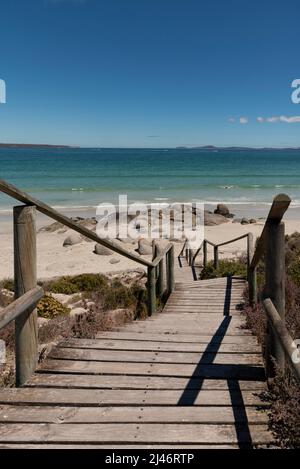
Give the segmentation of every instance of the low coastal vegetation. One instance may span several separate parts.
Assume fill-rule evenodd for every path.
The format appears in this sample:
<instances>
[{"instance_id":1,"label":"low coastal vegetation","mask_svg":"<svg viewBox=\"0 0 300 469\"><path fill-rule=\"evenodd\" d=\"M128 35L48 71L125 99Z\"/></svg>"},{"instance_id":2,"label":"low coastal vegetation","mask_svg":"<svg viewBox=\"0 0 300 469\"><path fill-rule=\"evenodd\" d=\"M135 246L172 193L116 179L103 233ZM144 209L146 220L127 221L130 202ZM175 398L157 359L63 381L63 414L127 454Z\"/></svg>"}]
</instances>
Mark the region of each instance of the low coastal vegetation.
<instances>
[{"instance_id":1,"label":"low coastal vegetation","mask_svg":"<svg viewBox=\"0 0 300 469\"><path fill-rule=\"evenodd\" d=\"M138 270L108 276L97 274L84 274L73 276L66 276L49 281L38 282L44 289L46 293L37 306L39 333L39 349L40 355L39 360L41 361L58 341L72 337L81 338L94 338L99 331L111 329L131 320L146 318L147 314L147 291L145 287L146 278L144 273ZM14 386L14 324L12 323L1 331L0 338L5 341L7 350L7 363L1 374L0 386ZM6 307L14 299L13 280L7 279L0 282L0 307Z\"/></svg>"},{"instance_id":2,"label":"low coastal vegetation","mask_svg":"<svg viewBox=\"0 0 300 469\"><path fill-rule=\"evenodd\" d=\"M278 445L284 448L300 448L300 388L288 363L284 377L278 370L272 386L264 396L270 403L270 410L269 417L270 427L276 436ZM296 232L286 237L286 250L285 254L286 262L286 324L291 336L295 339L300 338L300 233ZM246 318L246 327L251 329L258 339L264 352L267 324L266 315L260 299L254 309L247 302L249 292L245 290L245 300L244 311ZM209 262L200 275L201 279L224 277L229 275L247 278L246 259L241 258L234 260L220 260L218 269L214 269L213 262ZM258 264L258 286L259 298L263 297L264 281L264 259Z\"/></svg>"},{"instance_id":3,"label":"low coastal vegetation","mask_svg":"<svg viewBox=\"0 0 300 469\"><path fill-rule=\"evenodd\" d=\"M208 262L206 267L203 268L200 275L201 280L218 278L219 277L236 276L244 278L248 277L247 276L247 268L245 262L242 258L236 259L238 260L230 259L219 260L219 266L215 270L213 261Z\"/></svg>"}]
</instances>

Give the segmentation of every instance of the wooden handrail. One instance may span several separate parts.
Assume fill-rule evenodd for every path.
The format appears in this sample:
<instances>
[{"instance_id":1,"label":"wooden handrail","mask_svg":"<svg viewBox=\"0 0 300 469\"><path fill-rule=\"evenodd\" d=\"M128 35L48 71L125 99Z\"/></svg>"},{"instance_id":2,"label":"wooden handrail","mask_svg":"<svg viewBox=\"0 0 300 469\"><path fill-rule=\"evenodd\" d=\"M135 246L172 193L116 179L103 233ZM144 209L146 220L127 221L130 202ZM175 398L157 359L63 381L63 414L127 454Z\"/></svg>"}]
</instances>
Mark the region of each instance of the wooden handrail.
<instances>
[{"instance_id":1,"label":"wooden handrail","mask_svg":"<svg viewBox=\"0 0 300 469\"><path fill-rule=\"evenodd\" d=\"M216 244L205 238L202 242L201 244L194 254L193 254L191 262L191 266L194 267L196 257L197 257L203 246L204 247L208 244L212 246L214 248L214 252L216 252L219 247L227 245L235 242L244 238L248 238L250 234L251 233L246 233L236 238L217 244ZM182 255L182 250L181 253L180 255Z\"/></svg>"},{"instance_id":2,"label":"wooden handrail","mask_svg":"<svg viewBox=\"0 0 300 469\"><path fill-rule=\"evenodd\" d=\"M163 249L164 250L160 253L153 259L152 263L152 267L156 267L168 252L169 252L173 245L170 243Z\"/></svg>"},{"instance_id":3,"label":"wooden handrail","mask_svg":"<svg viewBox=\"0 0 300 469\"><path fill-rule=\"evenodd\" d=\"M236 238L232 239L228 241L223 242L216 245L218 247L224 246L235 242L240 240L249 236L249 233L245 233L247 234L244 234Z\"/></svg>"},{"instance_id":4,"label":"wooden handrail","mask_svg":"<svg viewBox=\"0 0 300 469\"><path fill-rule=\"evenodd\" d=\"M250 264L250 270L256 267L263 254L264 251L267 226L268 223L274 223L279 224L281 221L285 212L286 212L291 202L291 200L289 196L285 194L278 194L274 199L262 232L257 244L255 251Z\"/></svg>"},{"instance_id":5,"label":"wooden handrail","mask_svg":"<svg viewBox=\"0 0 300 469\"><path fill-rule=\"evenodd\" d=\"M138 256L128 251L112 241L101 238L91 230L83 226L77 224L68 217L63 215L48 205L22 191L13 185L5 181L0 179L0 191L27 205L37 206L36 207L38 211L61 223L84 236L134 261L147 267L152 267L153 263Z\"/></svg>"},{"instance_id":6,"label":"wooden handrail","mask_svg":"<svg viewBox=\"0 0 300 469\"><path fill-rule=\"evenodd\" d=\"M15 300L0 312L0 330L16 319L23 314L30 308L35 308L38 303L44 295L44 291L41 287L37 287L25 293L20 297Z\"/></svg>"},{"instance_id":7,"label":"wooden handrail","mask_svg":"<svg viewBox=\"0 0 300 469\"><path fill-rule=\"evenodd\" d=\"M148 295L150 298L149 310L151 315L155 309L155 304L156 300L153 292L155 287L156 279L152 271L159 265L162 267L164 257L167 258L168 279L167 291L170 293L174 288L174 249L171 243L151 261L144 259L129 251L113 241L99 237L96 233L89 229L76 223L70 218L58 212L50 206L26 193L15 186L9 183L4 180L0 179L0 191L23 203L27 206L33 206L40 212L75 231L83 236L100 244L123 256L148 268ZM161 286L160 291L162 288L162 272L161 270L160 282Z\"/></svg>"},{"instance_id":8,"label":"wooden handrail","mask_svg":"<svg viewBox=\"0 0 300 469\"><path fill-rule=\"evenodd\" d=\"M16 366L16 386L23 385L35 370L37 362L38 347L37 320L36 305L44 294L43 288L37 287L36 268L36 210L90 239L138 263L147 267L148 280L147 284L148 296L148 316L152 315L156 310L156 297L162 298L165 294L170 295L175 288L174 273L174 245L170 243L160 252L157 248L153 261L145 260L127 250L113 241L101 238L93 231L76 223L70 218L61 214L48 205L22 191L13 185L0 179L0 191L23 203L25 205L14 207L14 255L15 277L15 294L17 299L0 313L0 329L15 320ZM164 258L166 258L165 266L166 270L166 293L164 278Z\"/></svg>"},{"instance_id":9,"label":"wooden handrail","mask_svg":"<svg viewBox=\"0 0 300 469\"><path fill-rule=\"evenodd\" d=\"M186 256L192 268L194 279L198 280L195 271L195 259L203 247L203 267L207 266L207 244L212 245L214 252L214 268L217 269L219 265L218 247L224 246L247 237L247 275L249 290L249 303L253 308L257 302L257 265L265 252L265 273L264 300L263 304L267 314L268 322L265 341L265 364L267 380L271 384L276 372L274 365L274 358L279 369L284 373L286 356L288 357L298 380L300 383L300 364L294 362L291 357L295 350L295 345L285 325L285 233L282 219L291 202L290 196L284 194L279 194L274 199L255 250L254 245L253 234L249 232L236 238L217 244L215 244L205 238L192 257L186 241L180 256L186 247Z\"/></svg>"},{"instance_id":10,"label":"wooden handrail","mask_svg":"<svg viewBox=\"0 0 300 469\"><path fill-rule=\"evenodd\" d=\"M300 362L293 361L293 354L297 351L297 347L294 341L290 335L283 320L281 318L273 303L269 297L263 301L263 305L269 321L273 330L275 334L276 340L278 340L286 355L291 365L297 379L298 383L300 383Z\"/></svg>"}]
</instances>

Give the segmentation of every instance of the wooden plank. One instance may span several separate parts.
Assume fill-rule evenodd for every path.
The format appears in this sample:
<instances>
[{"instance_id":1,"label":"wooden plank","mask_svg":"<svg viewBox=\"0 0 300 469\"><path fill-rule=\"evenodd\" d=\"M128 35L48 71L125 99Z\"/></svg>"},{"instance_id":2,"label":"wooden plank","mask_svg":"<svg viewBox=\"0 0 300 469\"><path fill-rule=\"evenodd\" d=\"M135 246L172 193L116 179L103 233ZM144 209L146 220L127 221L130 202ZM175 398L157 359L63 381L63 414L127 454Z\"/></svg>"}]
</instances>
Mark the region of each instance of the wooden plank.
<instances>
[{"instance_id":1,"label":"wooden plank","mask_svg":"<svg viewBox=\"0 0 300 469\"><path fill-rule=\"evenodd\" d=\"M188 364L159 364L151 363L147 364L133 363L127 363L125 367L123 362L89 362L77 360L51 360L45 360L38 371L43 372L69 373L92 374L141 375L171 376L172 377L197 377L221 379L240 379L262 381L266 380L263 367L240 365L220 365L214 364L197 366Z\"/></svg>"},{"instance_id":2,"label":"wooden plank","mask_svg":"<svg viewBox=\"0 0 300 469\"><path fill-rule=\"evenodd\" d=\"M200 311L215 311L220 312L221 316L224 310L224 309L234 311L241 309L241 305L244 305L245 303L243 300L236 302L227 301L226 303L214 303L198 300L191 299L189 300L184 300L182 299L177 301L171 301L166 305L166 309L172 308L180 310L181 307L191 307L199 310ZM240 314L241 316L241 311Z\"/></svg>"},{"instance_id":3,"label":"wooden plank","mask_svg":"<svg viewBox=\"0 0 300 469\"><path fill-rule=\"evenodd\" d=\"M68 348L59 347L51 350L47 359L80 360L106 362L116 362L163 363L181 363L198 364L196 363L207 364L213 363L220 364L232 364L263 365L261 353L250 353L246 354L236 353L211 353L177 352L155 351L129 351L107 350L95 350Z\"/></svg>"},{"instance_id":4,"label":"wooden plank","mask_svg":"<svg viewBox=\"0 0 300 469\"><path fill-rule=\"evenodd\" d=\"M159 341L148 341L138 340L132 341L128 340L104 339L78 339L75 338L59 343L57 347L85 349L110 350L120 350L165 351L188 352L201 352L208 351L212 352L229 353L239 352L242 353L261 353L261 347L257 344L250 344L246 343L238 344L229 344L223 343L219 344L213 343L211 345L206 343L179 343Z\"/></svg>"},{"instance_id":5,"label":"wooden plank","mask_svg":"<svg viewBox=\"0 0 300 469\"><path fill-rule=\"evenodd\" d=\"M236 299L240 299L244 297L242 293L231 295L233 294L228 294L225 292L219 292L217 297L215 299L209 292L203 293L198 292L192 293L191 291L188 295L186 292L174 292L174 296L173 294L168 301L169 302L173 299L179 300L184 299L188 300L191 299L201 299L205 300L206 299L211 302L219 304L224 303L224 299L228 296L230 296L231 300L232 301Z\"/></svg>"},{"instance_id":6,"label":"wooden plank","mask_svg":"<svg viewBox=\"0 0 300 469\"><path fill-rule=\"evenodd\" d=\"M67 425L47 424L12 424L0 425L0 441L3 443L18 442L29 443L37 442L44 443L50 442L59 443L71 442L76 443L95 443L104 442L111 443L116 442L125 444L130 442L151 443L175 443L180 444L185 443L220 444L237 443L237 438L240 443L246 443L251 444L249 440L249 432L251 436L252 444L260 444L272 441L271 434L265 425L257 425L246 427L242 425L239 429L237 425L211 425L201 424L197 425L191 424L143 424L71 424Z\"/></svg>"},{"instance_id":7,"label":"wooden plank","mask_svg":"<svg viewBox=\"0 0 300 469\"><path fill-rule=\"evenodd\" d=\"M163 313L167 313L169 317L170 313L171 314L178 317L178 316L182 317L182 315L189 315L193 314L204 315L215 316L215 318L219 318L224 316L224 310L214 310L201 308L189 307L183 307L177 308L171 307L166 309ZM228 311L226 309L226 316L234 317L239 316L240 318L241 314L242 313L238 310L232 310L232 309Z\"/></svg>"},{"instance_id":8,"label":"wooden plank","mask_svg":"<svg viewBox=\"0 0 300 469\"><path fill-rule=\"evenodd\" d=\"M163 377L147 375L142 376L118 375L61 374L41 373L35 373L25 385L27 387L86 388L111 389L173 389L184 390L188 386L189 389L213 390L228 390L229 388L233 390L249 390L257 392L262 391L266 389L266 383L259 381L244 381L207 379L184 377Z\"/></svg>"},{"instance_id":9,"label":"wooden plank","mask_svg":"<svg viewBox=\"0 0 300 469\"><path fill-rule=\"evenodd\" d=\"M34 391L30 388L21 388L17 389L1 390L0 395L0 404L29 404L60 405L72 405L97 406L132 405L148 406L151 405L183 406L187 405L200 406L257 406L266 405L255 392L249 391L203 390L131 390L124 389L120 390L76 389L65 389L63 393L61 389L51 388L52 389L39 388L35 388Z\"/></svg>"},{"instance_id":10,"label":"wooden plank","mask_svg":"<svg viewBox=\"0 0 300 469\"><path fill-rule=\"evenodd\" d=\"M193 299L206 301L212 304L224 304L224 301L227 296L226 294L218 293L218 297L216 298L212 298L211 294L208 293L204 295L205 294L195 293L191 293L187 294L186 292L174 292L174 293L167 302L171 302L171 300L189 300ZM237 300L243 299L243 294L236 294L234 295L230 294L231 303Z\"/></svg>"},{"instance_id":11,"label":"wooden plank","mask_svg":"<svg viewBox=\"0 0 300 469\"><path fill-rule=\"evenodd\" d=\"M149 333L140 331L119 330L121 331L102 331L96 336L99 338L112 339L136 341L136 340L151 341L161 341L169 343L171 342L180 343L218 343L222 342L222 344L244 344L245 342L248 344L258 344L256 336L249 335L245 340L245 336L214 336L206 334L197 334L193 335L181 333L180 332L174 333L167 332Z\"/></svg>"},{"instance_id":12,"label":"wooden plank","mask_svg":"<svg viewBox=\"0 0 300 469\"><path fill-rule=\"evenodd\" d=\"M217 330L218 336L230 335L233 336L247 337L252 335L248 330L242 329L238 326L230 325L228 327L222 326L217 327L209 324L203 326L200 322L196 326L191 324L186 324L183 320L179 326L172 324L165 323L165 325L157 323L158 321L154 323L150 323L150 321L144 325L135 323L127 327L125 325L124 329L133 332L160 333L163 327L170 334L177 334L182 332L188 335L207 335L209 334L214 335Z\"/></svg>"},{"instance_id":13,"label":"wooden plank","mask_svg":"<svg viewBox=\"0 0 300 469\"><path fill-rule=\"evenodd\" d=\"M161 315L168 314L168 317L172 313L178 316L185 313L191 314L196 313L203 315L207 314L213 319L223 319L224 315L229 316L241 317L241 312L239 309L231 308L228 309L223 307L218 309L219 308L212 308L203 306L199 306L195 305L195 306L180 305L176 306L171 305L166 307ZM215 315L215 317L212 316ZM192 317L189 318L192 319Z\"/></svg>"},{"instance_id":14,"label":"wooden plank","mask_svg":"<svg viewBox=\"0 0 300 469\"><path fill-rule=\"evenodd\" d=\"M94 407L73 407L29 406L15 406L5 405L0 407L0 423L57 423L61 424L80 423L146 423L196 423L201 424L205 423L234 424L267 424L268 418L266 409L259 411L252 407L245 407L245 409L239 407L233 408L229 406L217 407L164 407L160 406L154 407L138 407L134 406L118 407L104 407L95 409Z\"/></svg>"},{"instance_id":15,"label":"wooden plank","mask_svg":"<svg viewBox=\"0 0 300 469\"><path fill-rule=\"evenodd\" d=\"M228 282L228 277L219 277L217 278L207 279L185 282L189 285L209 286L210 285L226 285ZM231 285L239 285L247 282L246 281L245 279L241 277L230 277Z\"/></svg>"}]
</instances>

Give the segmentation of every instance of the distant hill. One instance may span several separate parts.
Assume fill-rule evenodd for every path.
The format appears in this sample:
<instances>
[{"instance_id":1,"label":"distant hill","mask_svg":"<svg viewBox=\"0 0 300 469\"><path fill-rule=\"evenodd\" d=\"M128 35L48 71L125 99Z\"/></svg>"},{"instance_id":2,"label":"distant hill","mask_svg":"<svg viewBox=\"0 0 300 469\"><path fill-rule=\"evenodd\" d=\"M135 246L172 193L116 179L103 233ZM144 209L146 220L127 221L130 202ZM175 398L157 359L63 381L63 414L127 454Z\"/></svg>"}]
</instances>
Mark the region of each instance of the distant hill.
<instances>
[{"instance_id":1,"label":"distant hill","mask_svg":"<svg viewBox=\"0 0 300 469\"><path fill-rule=\"evenodd\" d=\"M75 147L74 147L66 145L61 145L41 144L30 144L6 143L0 143L0 147L9 148L30 148L34 147L43 148L77 148Z\"/></svg>"},{"instance_id":2,"label":"distant hill","mask_svg":"<svg viewBox=\"0 0 300 469\"><path fill-rule=\"evenodd\" d=\"M242 147L236 146L224 147L220 147L212 145L209 145L205 146L179 146L175 149L197 150L210 151L214 152L219 151L300 151L300 147L288 147L284 148L268 147L259 148L251 147Z\"/></svg>"}]
</instances>

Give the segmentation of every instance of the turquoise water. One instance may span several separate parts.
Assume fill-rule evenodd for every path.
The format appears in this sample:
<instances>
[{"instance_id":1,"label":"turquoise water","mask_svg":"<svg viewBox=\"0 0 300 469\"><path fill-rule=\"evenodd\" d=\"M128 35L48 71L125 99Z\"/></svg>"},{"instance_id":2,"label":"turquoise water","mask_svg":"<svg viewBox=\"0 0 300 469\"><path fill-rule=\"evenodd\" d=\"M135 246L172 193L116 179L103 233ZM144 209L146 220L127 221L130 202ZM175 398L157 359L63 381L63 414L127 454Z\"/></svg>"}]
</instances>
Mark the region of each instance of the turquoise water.
<instances>
[{"instance_id":1,"label":"turquoise water","mask_svg":"<svg viewBox=\"0 0 300 469\"><path fill-rule=\"evenodd\" d=\"M269 203L277 192L286 192L291 196L295 205L300 205L300 152L292 151L206 151L194 149L104 149L0 148L0 177L14 184L38 198L58 208L84 208L93 207L102 202L116 203L119 194L127 194L129 201L158 202L163 201L203 201L208 203L225 202L236 204ZM6 196L0 195L0 211L4 212L13 205L13 201Z\"/></svg>"}]
</instances>

